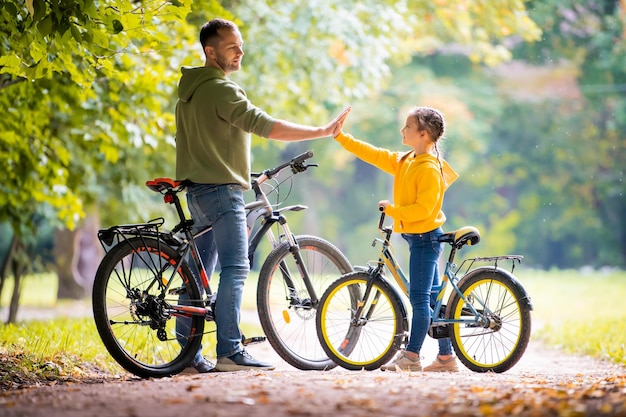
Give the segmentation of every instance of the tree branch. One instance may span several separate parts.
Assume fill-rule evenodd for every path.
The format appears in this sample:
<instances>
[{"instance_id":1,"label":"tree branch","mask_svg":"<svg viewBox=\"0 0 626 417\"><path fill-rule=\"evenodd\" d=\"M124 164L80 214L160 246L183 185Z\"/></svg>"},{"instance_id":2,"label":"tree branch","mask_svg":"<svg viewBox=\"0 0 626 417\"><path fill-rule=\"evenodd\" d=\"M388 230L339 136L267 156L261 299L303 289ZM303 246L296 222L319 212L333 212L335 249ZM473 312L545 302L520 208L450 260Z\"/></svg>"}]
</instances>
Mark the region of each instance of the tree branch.
<instances>
[{"instance_id":1,"label":"tree branch","mask_svg":"<svg viewBox=\"0 0 626 417\"><path fill-rule=\"evenodd\" d=\"M20 77L14 78L7 74L6 74L0 77L0 90L7 88L14 84L16 84L20 82L26 81L26 78Z\"/></svg>"}]
</instances>

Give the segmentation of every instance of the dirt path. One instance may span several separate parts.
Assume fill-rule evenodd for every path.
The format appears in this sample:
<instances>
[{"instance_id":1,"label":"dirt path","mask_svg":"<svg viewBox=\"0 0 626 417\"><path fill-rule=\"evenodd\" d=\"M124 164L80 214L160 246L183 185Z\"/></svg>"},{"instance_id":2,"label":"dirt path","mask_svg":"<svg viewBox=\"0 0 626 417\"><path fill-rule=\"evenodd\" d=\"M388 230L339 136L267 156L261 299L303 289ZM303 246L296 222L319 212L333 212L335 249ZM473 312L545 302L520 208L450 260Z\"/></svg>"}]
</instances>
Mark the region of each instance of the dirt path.
<instances>
[{"instance_id":1,"label":"dirt path","mask_svg":"<svg viewBox=\"0 0 626 417\"><path fill-rule=\"evenodd\" d=\"M277 370L269 372L213 373L202 375L184 375L158 380L144 380L128 377L112 382L85 384L72 384L38 387L0 393L0 415L8 417L44 416L48 417L101 416L199 416L205 417L270 416L274 417L313 416L500 416L594 416L601 415L626 416L626 368L587 358L562 355L532 341L526 353L516 366L505 374L476 374L464 368L457 374L395 373L377 371L352 372L341 369L323 372L308 372L296 370L280 360L266 343L248 348L254 355L277 363ZM428 364L434 356L434 341L430 340L424 353Z\"/></svg>"},{"instance_id":2,"label":"dirt path","mask_svg":"<svg viewBox=\"0 0 626 417\"><path fill-rule=\"evenodd\" d=\"M188 416L215 417L262 416L283 417L306 416L511 416L626 416L626 368L590 358L567 355L545 348L533 338L523 358L514 368L503 374L476 374L464 368L457 374L396 373L377 371L352 372L338 368L327 372L299 371L282 361L267 342L248 348L253 355L276 364L277 370L269 372L214 373L202 375L184 375L156 380L143 380L127 375L109 382L61 384L0 392L0 416L13 417L43 416L48 417L101 416ZM429 364L436 355L436 342L428 337L423 350L424 363ZM71 313L81 315L91 314L88 303L82 308L73 307ZM241 317L252 324L259 324L256 314L249 312ZM41 319L46 313L38 310L33 316ZM26 309L23 318L28 319Z\"/></svg>"}]
</instances>

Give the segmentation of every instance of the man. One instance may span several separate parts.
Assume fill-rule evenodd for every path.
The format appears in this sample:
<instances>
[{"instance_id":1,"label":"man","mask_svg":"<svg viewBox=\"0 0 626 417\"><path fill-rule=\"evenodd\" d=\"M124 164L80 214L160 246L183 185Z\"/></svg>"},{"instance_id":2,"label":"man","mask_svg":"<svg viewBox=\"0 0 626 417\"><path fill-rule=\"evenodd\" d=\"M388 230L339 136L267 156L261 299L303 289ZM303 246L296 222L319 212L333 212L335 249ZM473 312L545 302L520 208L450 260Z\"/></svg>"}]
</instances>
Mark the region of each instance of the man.
<instances>
[{"instance_id":1,"label":"man","mask_svg":"<svg viewBox=\"0 0 626 417\"><path fill-rule=\"evenodd\" d=\"M187 191L188 206L196 228L212 226L212 232L200 242L200 251L207 257L204 261L208 273L212 272L219 257L221 269L215 309L217 332L217 360L215 371L231 371L251 369L275 369L272 364L258 361L243 349L239 324L243 285L249 271L247 230L244 206L243 191L250 188L250 134L282 141L294 141L333 136L339 133L341 122L349 112L349 107L326 126L316 127L301 125L273 118L250 102L242 88L228 78L231 73L240 69L244 53L241 33L233 22L221 19L214 19L201 26L200 40L206 59L203 67L182 68L176 111L177 142L176 178L192 182ZM214 366L198 352L190 367L199 373L209 372Z\"/></svg>"}]
</instances>

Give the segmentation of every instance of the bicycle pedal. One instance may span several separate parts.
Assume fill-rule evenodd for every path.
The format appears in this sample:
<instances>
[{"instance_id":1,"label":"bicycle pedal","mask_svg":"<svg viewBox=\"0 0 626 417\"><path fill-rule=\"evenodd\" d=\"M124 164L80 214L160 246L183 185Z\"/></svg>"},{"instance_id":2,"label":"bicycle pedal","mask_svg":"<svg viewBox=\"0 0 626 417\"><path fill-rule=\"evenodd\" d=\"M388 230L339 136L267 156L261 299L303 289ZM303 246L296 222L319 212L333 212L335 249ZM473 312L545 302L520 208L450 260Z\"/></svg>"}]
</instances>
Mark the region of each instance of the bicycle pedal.
<instances>
[{"instance_id":1,"label":"bicycle pedal","mask_svg":"<svg viewBox=\"0 0 626 417\"><path fill-rule=\"evenodd\" d=\"M245 338L245 336L242 340L242 345L247 346L253 344L264 342L268 339L264 336L256 336L258 337Z\"/></svg>"}]
</instances>

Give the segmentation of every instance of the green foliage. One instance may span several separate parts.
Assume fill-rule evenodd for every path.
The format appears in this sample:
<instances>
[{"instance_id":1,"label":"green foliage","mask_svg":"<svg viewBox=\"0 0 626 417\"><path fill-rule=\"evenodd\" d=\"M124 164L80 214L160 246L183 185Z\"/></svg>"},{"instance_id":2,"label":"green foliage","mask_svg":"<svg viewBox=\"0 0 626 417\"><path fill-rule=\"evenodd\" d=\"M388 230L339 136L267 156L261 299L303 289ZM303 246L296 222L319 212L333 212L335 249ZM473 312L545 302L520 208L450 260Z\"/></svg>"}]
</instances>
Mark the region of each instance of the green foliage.
<instances>
[{"instance_id":1,"label":"green foliage","mask_svg":"<svg viewBox=\"0 0 626 417\"><path fill-rule=\"evenodd\" d=\"M499 4L488 2L467 5L465 1L416 2L378 1L353 1L327 0L303 3L295 0L261 3L251 0L238 3L237 12L246 45L244 64L254 68L231 75L248 88L248 94L265 109L279 117L296 117L305 122L325 122L328 109L343 105L346 100L363 100L386 86L391 74L390 64L400 65L409 61L412 56L431 53L439 48L445 49L447 43L458 43L476 62L497 63L509 58L508 50L499 42L515 33L528 41L538 39L539 30L528 17L522 1L508 0ZM483 13L488 13L493 21L484 19Z\"/></svg>"},{"instance_id":2,"label":"green foliage","mask_svg":"<svg viewBox=\"0 0 626 417\"><path fill-rule=\"evenodd\" d=\"M21 235L34 225L31 221L35 213L47 214L46 205L52 209L51 214L67 227L74 227L84 214L84 207L99 204L99 198L118 193L117 187L127 182L135 182L136 175L145 178L143 166L168 162L168 154L156 151L172 134L172 116L162 112L168 108L178 68L168 66L176 51L161 47L169 38L166 34L176 29L176 25L189 11L189 2L169 3L145 0L140 8L130 2L56 1L31 0L19 5L1 0L0 87L3 91L0 106L11 117L0 119L0 168L10 176L2 184L0 220L9 221Z\"/></svg>"},{"instance_id":3,"label":"green foliage","mask_svg":"<svg viewBox=\"0 0 626 417\"><path fill-rule=\"evenodd\" d=\"M303 5L293 1L264 5L257 2L238 2L236 16L226 11L218 1L171 1L149 0L137 4L123 0L96 2L89 0L28 0L24 3L0 0L0 89L4 90L0 108L15 117L0 121L0 168L13 174L3 185L1 220L8 220L19 232L43 205L49 205L61 223L73 228L84 214L85 207L102 206L101 198L114 203L106 215L129 210L138 197L123 201L118 208L112 196L119 195L119 190L142 182L153 174L171 175L172 169L156 168L172 165L171 150L173 131L172 104L179 66L201 63L186 51L196 47L197 26L214 15L237 20L250 44L250 57L255 69L240 76L260 104L281 117L298 116L304 121L324 121L327 106L337 106L348 98L363 97L380 87L389 74L388 63L393 59L406 60L412 52L424 50L416 38L441 36L460 41L500 39L504 33L497 25L503 23L511 33L520 32L529 39L536 36L536 28L527 17L522 2L510 1L502 9L485 4L482 10L473 9L466 14L457 14L459 4L441 2L436 24L428 25L413 20L411 12L429 8L427 4L408 6L401 2L342 2L330 0ZM489 10L499 23L480 29L479 14ZM460 23L471 26L472 37L458 31ZM504 17L512 11L521 18L515 21Z\"/></svg>"},{"instance_id":4,"label":"green foliage","mask_svg":"<svg viewBox=\"0 0 626 417\"><path fill-rule=\"evenodd\" d=\"M441 46L444 50L449 44L455 44L475 63L482 62L488 65L495 65L509 60L511 56L509 47L504 44L514 35L528 42L538 40L541 36L541 31L527 13L524 0L503 0L496 2L483 1L443 0L431 1L425 0L407 2L407 11L414 28L413 38L416 51L425 52Z\"/></svg>"},{"instance_id":5,"label":"green foliage","mask_svg":"<svg viewBox=\"0 0 626 417\"><path fill-rule=\"evenodd\" d=\"M508 95L518 103L509 104L493 132L493 141L502 157L495 171L507 174L502 177L511 180L507 187L514 208L519 208L523 217L518 233L521 250L532 255L534 260L544 267L567 267L583 265L626 265L626 205L623 167L626 162L626 103L623 92L626 81L626 45L624 11L614 2L577 2L550 1L531 3L530 12L546 36L534 45L521 45L515 54L521 59L542 63L555 74L561 74L561 80L555 77L553 84L563 83L563 97L543 92L540 85L525 87L536 95L521 94L521 89L514 87ZM536 246L535 239L545 243L545 247ZM567 85L567 80L573 80L576 85Z\"/></svg>"},{"instance_id":6,"label":"green foliage","mask_svg":"<svg viewBox=\"0 0 626 417\"><path fill-rule=\"evenodd\" d=\"M623 97L625 42L619 8L601 8L594 2L572 5L567 2L531 2L530 13L547 36L534 44L521 43L513 50L517 61L492 68L479 67L466 57L441 51L427 57L416 57L410 65L394 68L391 85L372 100L356 104L345 127L347 131L378 146L401 150L398 130L409 106L426 105L441 109L447 117L447 131L443 147L446 157L462 177L447 191L444 209L448 219L445 228L449 230L470 224L478 227L483 236L480 245L469 250L469 255L491 255L501 253L519 253L525 256L525 263L540 268L615 265L626 266L626 205L623 167L626 163L626 101ZM327 158L335 163L336 173L347 184L329 185L341 189L333 203L351 236L364 221L375 222L376 213L365 216L364 207L390 195L391 187L389 177L358 161L336 146L327 150ZM348 241L347 233L339 233L339 244L355 262L361 262L363 235Z\"/></svg>"}]
</instances>

